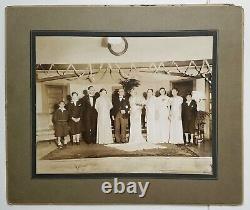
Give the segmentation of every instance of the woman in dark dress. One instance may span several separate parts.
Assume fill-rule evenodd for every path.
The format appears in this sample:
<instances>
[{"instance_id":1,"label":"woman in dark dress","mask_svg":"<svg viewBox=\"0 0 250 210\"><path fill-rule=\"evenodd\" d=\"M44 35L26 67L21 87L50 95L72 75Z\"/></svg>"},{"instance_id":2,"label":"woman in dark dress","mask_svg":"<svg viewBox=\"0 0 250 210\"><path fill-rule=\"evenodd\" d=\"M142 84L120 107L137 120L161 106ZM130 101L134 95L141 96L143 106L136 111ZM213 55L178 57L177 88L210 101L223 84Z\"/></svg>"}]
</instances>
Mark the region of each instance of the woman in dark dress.
<instances>
[{"instance_id":1,"label":"woman in dark dress","mask_svg":"<svg viewBox=\"0 0 250 210\"><path fill-rule=\"evenodd\" d=\"M193 142L195 145L196 143L194 138L195 128L195 123L197 115L197 105L194 99L193 101L192 98L191 94L188 94L186 97L186 101L187 102L183 103L182 114L183 124L183 128L185 136L185 144L188 143ZM190 138L189 140L189 136L190 134Z\"/></svg>"},{"instance_id":2,"label":"woman in dark dress","mask_svg":"<svg viewBox=\"0 0 250 210\"><path fill-rule=\"evenodd\" d=\"M79 102L78 97L78 93L74 92L72 94L72 101L68 104L69 120L70 133L71 133L73 141L73 144L80 144L80 141L81 125L80 119L81 115L81 108L82 104Z\"/></svg>"},{"instance_id":3,"label":"woman in dark dress","mask_svg":"<svg viewBox=\"0 0 250 210\"><path fill-rule=\"evenodd\" d=\"M66 145L67 143L66 139L63 138L69 134L69 129L68 124L69 114L67 110L65 109L65 105L64 101L62 101L58 103L59 107L54 113L53 116L52 121L54 125L55 133L56 138L57 136L57 144L59 148L62 148L62 144L61 140L64 140L63 144Z\"/></svg>"}]
</instances>

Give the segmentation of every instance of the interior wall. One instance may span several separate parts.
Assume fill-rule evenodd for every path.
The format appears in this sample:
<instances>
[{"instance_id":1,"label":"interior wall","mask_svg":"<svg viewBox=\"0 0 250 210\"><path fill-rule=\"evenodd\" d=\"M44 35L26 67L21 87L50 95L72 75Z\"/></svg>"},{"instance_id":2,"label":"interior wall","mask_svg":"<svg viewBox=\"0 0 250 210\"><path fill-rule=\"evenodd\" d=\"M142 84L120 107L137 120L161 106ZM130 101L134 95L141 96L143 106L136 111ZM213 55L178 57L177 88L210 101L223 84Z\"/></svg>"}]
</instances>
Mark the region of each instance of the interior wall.
<instances>
[{"instance_id":1,"label":"interior wall","mask_svg":"<svg viewBox=\"0 0 250 210\"><path fill-rule=\"evenodd\" d=\"M170 90L170 81L161 81L156 83L154 82L151 83L147 82L141 82L140 86L137 89L137 94L142 96L144 92L146 92L149 88L154 90L155 91L159 90L162 87L166 88L167 91ZM73 84L69 84L69 94L73 93L71 92L76 92L79 94L79 98L80 97L84 96L82 94L83 90L86 90L90 84L88 84L90 83L77 84L71 83ZM105 88L107 91L110 98L111 100L112 91L112 87L116 87L121 85L118 83L111 83L109 84L91 84L92 85L93 85L97 93L101 88Z\"/></svg>"},{"instance_id":2,"label":"interior wall","mask_svg":"<svg viewBox=\"0 0 250 210\"><path fill-rule=\"evenodd\" d=\"M74 63L120 63L143 62L156 62L176 60L179 61L201 59L212 59L213 37L209 36L181 37L127 37L128 45L128 50L123 56L115 56L111 54L107 48L102 46L103 37L71 37L59 36L61 37L53 36L42 36L36 38L36 59L37 63L59 63L63 64Z\"/></svg>"}]
</instances>

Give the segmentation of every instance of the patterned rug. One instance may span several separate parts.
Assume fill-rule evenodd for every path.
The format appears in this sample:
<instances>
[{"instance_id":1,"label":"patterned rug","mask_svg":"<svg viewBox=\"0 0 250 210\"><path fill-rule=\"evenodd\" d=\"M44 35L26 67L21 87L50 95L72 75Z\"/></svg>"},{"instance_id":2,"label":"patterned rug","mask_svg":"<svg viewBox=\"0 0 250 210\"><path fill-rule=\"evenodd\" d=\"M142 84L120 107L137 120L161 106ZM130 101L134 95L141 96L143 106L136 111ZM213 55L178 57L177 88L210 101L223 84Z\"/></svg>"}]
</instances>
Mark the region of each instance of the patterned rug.
<instances>
[{"instance_id":1,"label":"patterned rug","mask_svg":"<svg viewBox=\"0 0 250 210\"><path fill-rule=\"evenodd\" d=\"M192 149L187 146L181 145L175 145L166 143L158 144L151 144L147 143L143 144L112 144L108 145L92 144L88 145L82 142L81 145L69 145L62 149L57 149L49 153L41 158L43 160L57 160L68 159L91 158L114 157L128 157L151 156L164 156L169 157L167 156L192 157L199 157L199 151L192 147Z\"/></svg>"}]
</instances>

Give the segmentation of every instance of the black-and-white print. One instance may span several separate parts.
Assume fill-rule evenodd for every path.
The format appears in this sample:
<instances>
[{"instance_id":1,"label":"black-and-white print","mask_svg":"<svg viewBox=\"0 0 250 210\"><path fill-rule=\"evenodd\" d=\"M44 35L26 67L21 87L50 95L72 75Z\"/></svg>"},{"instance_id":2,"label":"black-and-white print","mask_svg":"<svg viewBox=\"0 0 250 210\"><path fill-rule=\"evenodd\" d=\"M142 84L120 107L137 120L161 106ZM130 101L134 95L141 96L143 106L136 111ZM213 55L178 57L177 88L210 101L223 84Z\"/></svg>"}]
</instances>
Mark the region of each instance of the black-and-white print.
<instances>
[{"instance_id":1,"label":"black-and-white print","mask_svg":"<svg viewBox=\"0 0 250 210\"><path fill-rule=\"evenodd\" d=\"M190 174L213 175L213 135L212 125L213 95L212 91L214 63L214 39L212 35L144 37L73 36L69 36L36 36L35 40L36 108L36 174L77 174L100 173L131 173Z\"/></svg>"}]
</instances>

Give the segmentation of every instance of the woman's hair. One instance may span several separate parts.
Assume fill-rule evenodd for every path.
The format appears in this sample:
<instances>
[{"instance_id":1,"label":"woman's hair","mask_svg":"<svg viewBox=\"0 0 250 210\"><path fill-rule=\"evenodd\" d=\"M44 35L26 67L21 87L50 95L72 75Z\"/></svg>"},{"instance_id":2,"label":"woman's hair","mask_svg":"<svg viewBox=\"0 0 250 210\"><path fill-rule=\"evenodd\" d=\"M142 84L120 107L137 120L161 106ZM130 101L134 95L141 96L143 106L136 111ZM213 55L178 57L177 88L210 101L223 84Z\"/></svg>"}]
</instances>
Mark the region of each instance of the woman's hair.
<instances>
[{"instance_id":1,"label":"woman's hair","mask_svg":"<svg viewBox=\"0 0 250 210\"><path fill-rule=\"evenodd\" d=\"M101 88L99 92L100 93L104 91L107 93L107 90L105 88Z\"/></svg>"},{"instance_id":2,"label":"woman's hair","mask_svg":"<svg viewBox=\"0 0 250 210\"><path fill-rule=\"evenodd\" d=\"M162 86L159 90L159 94L161 90L164 90L166 95L167 92L166 89L163 87Z\"/></svg>"},{"instance_id":3,"label":"woman's hair","mask_svg":"<svg viewBox=\"0 0 250 210\"><path fill-rule=\"evenodd\" d=\"M72 94L72 96L76 94L78 97L78 93L76 92L72 92L71 96Z\"/></svg>"},{"instance_id":4,"label":"woman's hair","mask_svg":"<svg viewBox=\"0 0 250 210\"><path fill-rule=\"evenodd\" d=\"M58 105L62 103L64 103L65 106L65 102L62 100L60 101L59 101Z\"/></svg>"},{"instance_id":5,"label":"woman's hair","mask_svg":"<svg viewBox=\"0 0 250 210\"><path fill-rule=\"evenodd\" d=\"M178 92L180 91L176 88L172 88L172 90L176 90Z\"/></svg>"},{"instance_id":6,"label":"woman's hair","mask_svg":"<svg viewBox=\"0 0 250 210\"><path fill-rule=\"evenodd\" d=\"M83 95L87 95L88 93L86 89L85 89L82 91Z\"/></svg>"},{"instance_id":7,"label":"woman's hair","mask_svg":"<svg viewBox=\"0 0 250 210\"><path fill-rule=\"evenodd\" d=\"M154 90L152 89L147 89L147 93L148 91L152 91L153 94Z\"/></svg>"}]
</instances>

